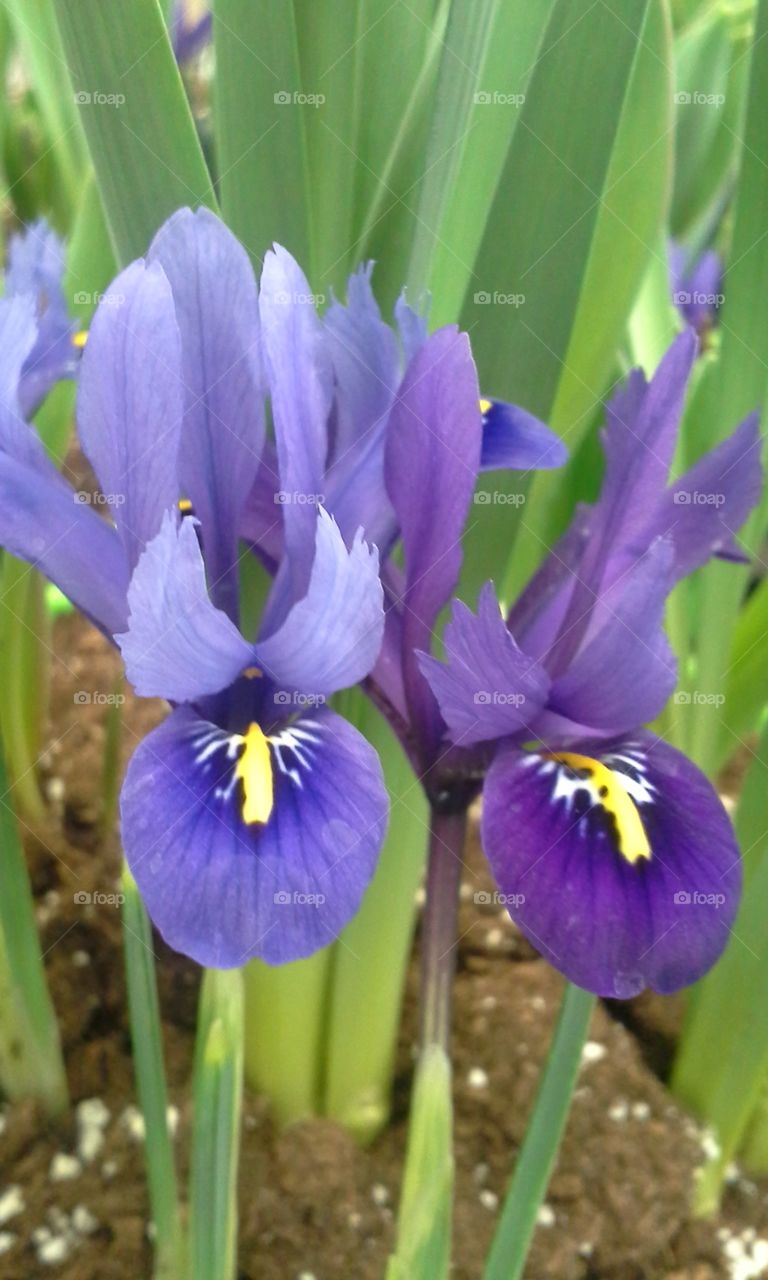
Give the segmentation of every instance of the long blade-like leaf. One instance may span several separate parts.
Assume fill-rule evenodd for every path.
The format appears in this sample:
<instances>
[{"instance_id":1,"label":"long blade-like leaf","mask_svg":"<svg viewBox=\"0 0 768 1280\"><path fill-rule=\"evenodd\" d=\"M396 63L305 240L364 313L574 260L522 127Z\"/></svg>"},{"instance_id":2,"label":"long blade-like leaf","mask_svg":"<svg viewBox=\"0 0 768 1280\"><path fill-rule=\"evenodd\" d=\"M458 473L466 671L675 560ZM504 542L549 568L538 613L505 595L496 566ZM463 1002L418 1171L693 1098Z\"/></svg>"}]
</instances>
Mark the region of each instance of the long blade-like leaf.
<instances>
[{"instance_id":1,"label":"long blade-like leaf","mask_svg":"<svg viewBox=\"0 0 768 1280\"><path fill-rule=\"evenodd\" d=\"M131 4L104 5L100 0L54 0L56 15L113 243L119 261L124 263L145 252L151 238L163 220L181 205L213 204L213 191L158 0L132 0Z\"/></svg>"}]
</instances>

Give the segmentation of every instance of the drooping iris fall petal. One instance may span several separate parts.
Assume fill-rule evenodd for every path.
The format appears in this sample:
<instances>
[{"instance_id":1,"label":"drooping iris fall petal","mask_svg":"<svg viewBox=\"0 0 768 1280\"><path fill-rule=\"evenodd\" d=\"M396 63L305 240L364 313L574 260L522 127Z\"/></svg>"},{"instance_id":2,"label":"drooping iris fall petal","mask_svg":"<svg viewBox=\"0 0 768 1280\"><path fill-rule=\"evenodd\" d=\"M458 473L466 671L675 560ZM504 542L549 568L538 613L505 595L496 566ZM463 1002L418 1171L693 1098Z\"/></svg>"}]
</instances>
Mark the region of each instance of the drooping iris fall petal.
<instances>
[{"instance_id":1,"label":"drooping iris fall petal","mask_svg":"<svg viewBox=\"0 0 768 1280\"><path fill-rule=\"evenodd\" d=\"M483 845L512 918L530 941L570 980L598 994L625 999L648 987L665 994L694 982L711 967L727 943L738 904L741 880L739 854L730 821L710 783L681 753L644 733L634 738L605 745L590 743L524 754L511 745L500 750L484 785Z\"/></svg>"}]
</instances>

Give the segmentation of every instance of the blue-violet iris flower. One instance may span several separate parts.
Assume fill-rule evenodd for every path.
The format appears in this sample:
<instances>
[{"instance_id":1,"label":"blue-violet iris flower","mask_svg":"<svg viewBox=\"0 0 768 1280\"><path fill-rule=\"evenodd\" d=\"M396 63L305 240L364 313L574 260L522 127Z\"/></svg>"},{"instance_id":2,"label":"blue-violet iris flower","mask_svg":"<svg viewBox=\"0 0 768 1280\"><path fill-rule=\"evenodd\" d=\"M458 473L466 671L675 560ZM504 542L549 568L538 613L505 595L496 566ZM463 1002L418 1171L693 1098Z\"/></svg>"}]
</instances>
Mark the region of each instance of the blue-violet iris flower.
<instances>
[{"instance_id":1,"label":"blue-violet iris flower","mask_svg":"<svg viewBox=\"0 0 768 1280\"><path fill-rule=\"evenodd\" d=\"M333 518L318 505L275 508L286 529L286 573L278 575L256 639L246 639L239 627L238 559L240 519L261 463L265 431L258 290L246 253L221 222L208 212L186 210L164 224L147 254L118 275L96 311L79 371L77 417L80 442L96 473L110 522L72 491L49 460L39 438L21 416L18 390L38 337L33 309L12 297L0 302L2 394L0 398L0 543L41 569L122 650L129 679L139 694L165 697L174 709L133 754L120 799L125 853L152 918L170 944L208 966L233 967L256 955L275 964L305 956L333 939L358 908L385 833L388 803L378 758L361 734L325 704L333 693L361 680L377 660L384 622L377 554L354 529L345 543ZM293 358L287 333L283 350L273 341L269 358L290 375ZM279 374L271 392L275 407L282 393Z\"/></svg>"},{"instance_id":2,"label":"blue-violet iris flower","mask_svg":"<svg viewBox=\"0 0 768 1280\"><path fill-rule=\"evenodd\" d=\"M482 843L511 916L531 942L574 983L601 995L627 999L647 986L665 994L695 981L714 963L728 939L741 891L739 853L729 819L712 785L684 755L642 728L661 711L676 684L676 667L662 628L665 599L676 582L713 556L737 557L734 535L759 497L761 485L760 446L756 414L671 485L668 480L687 381L696 352L696 336L689 330L674 342L649 384L638 369L607 405L604 482L596 505L579 509L573 523L504 619L490 583L483 589L476 614L457 601L445 633L446 662L420 658L455 746L487 745L494 751L483 789Z\"/></svg>"}]
</instances>

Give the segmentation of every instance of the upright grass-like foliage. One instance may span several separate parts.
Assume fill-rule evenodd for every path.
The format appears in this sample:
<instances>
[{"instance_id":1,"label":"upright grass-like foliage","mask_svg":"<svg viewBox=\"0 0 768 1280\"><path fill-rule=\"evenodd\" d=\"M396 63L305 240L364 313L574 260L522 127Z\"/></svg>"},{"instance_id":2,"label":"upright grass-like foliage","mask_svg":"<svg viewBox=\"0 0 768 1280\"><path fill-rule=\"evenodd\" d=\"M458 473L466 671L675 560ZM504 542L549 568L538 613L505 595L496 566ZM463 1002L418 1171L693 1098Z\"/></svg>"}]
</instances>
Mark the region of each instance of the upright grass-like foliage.
<instances>
[{"instance_id":1,"label":"upright grass-like foliage","mask_svg":"<svg viewBox=\"0 0 768 1280\"><path fill-rule=\"evenodd\" d=\"M55 1013L47 987L34 912L32 893L16 818L11 805L9 785L3 756L0 750L0 1086L10 1099L35 1097L52 1116L58 1116L68 1106L68 1092Z\"/></svg>"}]
</instances>

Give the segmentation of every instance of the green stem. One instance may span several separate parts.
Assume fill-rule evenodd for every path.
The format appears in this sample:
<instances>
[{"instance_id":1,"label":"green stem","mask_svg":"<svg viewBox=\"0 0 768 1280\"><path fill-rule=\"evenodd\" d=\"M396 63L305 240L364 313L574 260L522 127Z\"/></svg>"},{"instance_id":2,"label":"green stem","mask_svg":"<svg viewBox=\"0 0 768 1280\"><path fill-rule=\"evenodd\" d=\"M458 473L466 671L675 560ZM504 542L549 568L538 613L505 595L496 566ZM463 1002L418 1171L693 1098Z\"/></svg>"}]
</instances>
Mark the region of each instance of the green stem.
<instances>
[{"instance_id":1,"label":"green stem","mask_svg":"<svg viewBox=\"0 0 768 1280\"><path fill-rule=\"evenodd\" d=\"M167 1118L167 1091L164 1066L161 1026L151 929L148 918L133 878L125 866L123 873L123 930L129 1014L137 1092L145 1123L146 1146L145 1153L150 1204L155 1230L155 1280L184 1280L183 1247L174 1153Z\"/></svg>"},{"instance_id":2,"label":"green stem","mask_svg":"<svg viewBox=\"0 0 768 1280\"><path fill-rule=\"evenodd\" d=\"M754 1175L762 1177L768 1173L768 1071L763 1078L758 1102L753 1111L745 1137L739 1152L739 1162L744 1169Z\"/></svg>"},{"instance_id":3,"label":"green stem","mask_svg":"<svg viewBox=\"0 0 768 1280\"><path fill-rule=\"evenodd\" d=\"M37 764L41 743L39 735L43 715L47 682L45 641L40 636L40 627L46 625L38 597L43 587L33 569L10 556L5 556L2 569L1 620L3 659L6 670L15 672L14 679L4 679L0 693L0 726L6 746L8 770L12 779L15 800L25 817L38 824L45 819L45 807L38 781Z\"/></svg>"},{"instance_id":4,"label":"green stem","mask_svg":"<svg viewBox=\"0 0 768 1280\"><path fill-rule=\"evenodd\" d=\"M239 970L207 970L204 974L199 1011L194 1076L194 1117L190 1187L191 1280L235 1280L237 1241L237 1187L243 1075L243 976Z\"/></svg>"},{"instance_id":5,"label":"green stem","mask_svg":"<svg viewBox=\"0 0 768 1280\"><path fill-rule=\"evenodd\" d=\"M483 1280L518 1280L522 1275L539 1208L543 1200L565 1126L581 1060L581 1055L595 1001L590 993L569 984L566 989L561 1010L533 1109L485 1269Z\"/></svg>"},{"instance_id":6,"label":"green stem","mask_svg":"<svg viewBox=\"0 0 768 1280\"><path fill-rule=\"evenodd\" d=\"M327 986L332 951L327 948L306 959L272 968L259 960L251 961L243 970L245 989L245 1076L250 1088L268 1096L279 1124L286 1124L318 1112L320 1099L320 1058Z\"/></svg>"},{"instance_id":7,"label":"green stem","mask_svg":"<svg viewBox=\"0 0 768 1280\"><path fill-rule=\"evenodd\" d=\"M47 986L34 913L32 892L15 816L10 804L4 758L0 752L0 1084L9 1098L33 1097L38 1099L50 1115L58 1115L68 1107L68 1091L55 1013Z\"/></svg>"},{"instance_id":8,"label":"green stem","mask_svg":"<svg viewBox=\"0 0 768 1280\"><path fill-rule=\"evenodd\" d=\"M405 976L411 951L416 912L416 892L423 873L427 811L424 795L405 753L384 717L366 699L345 707L345 713L376 748L381 759L391 803L389 828L376 873L359 912L335 944L326 1042L324 1112L346 1127L362 1142L370 1141L386 1123L389 1113L392 1075Z\"/></svg>"},{"instance_id":9,"label":"green stem","mask_svg":"<svg viewBox=\"0 0 768 1280\"><path fill-rule=\"evenodd\" d=\"M458 906L467 818L466 811L445 814L432 810L425 908L421 944L422 970L421 1041L422 1050L431 1044L438 1045L448 1054L450 1037L452 990L456 959Z\"/></svg>"}]
</instances>

